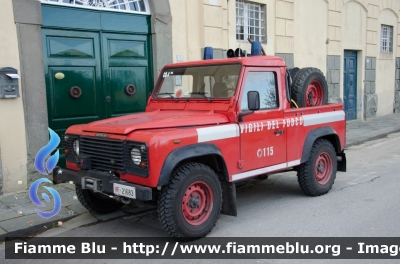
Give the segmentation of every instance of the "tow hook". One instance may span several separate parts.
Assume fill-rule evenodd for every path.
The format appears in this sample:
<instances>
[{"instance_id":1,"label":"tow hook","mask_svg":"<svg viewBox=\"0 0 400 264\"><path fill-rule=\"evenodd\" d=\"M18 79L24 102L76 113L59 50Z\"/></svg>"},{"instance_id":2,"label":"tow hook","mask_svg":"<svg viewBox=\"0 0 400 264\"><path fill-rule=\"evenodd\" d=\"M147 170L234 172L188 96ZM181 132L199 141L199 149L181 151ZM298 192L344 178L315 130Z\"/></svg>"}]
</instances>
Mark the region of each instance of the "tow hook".
<instances>
[{"instance_id":1,"label":"tow hook","mask_svg":"<svg viewBox=\"0 0 400 264\"><path fill-rule=\"evenodd\" d=\"M130 204L131 203L131 199L129 198L124 197L120 197L120 201L125 204Z\"/></svg>"}]
</instances>

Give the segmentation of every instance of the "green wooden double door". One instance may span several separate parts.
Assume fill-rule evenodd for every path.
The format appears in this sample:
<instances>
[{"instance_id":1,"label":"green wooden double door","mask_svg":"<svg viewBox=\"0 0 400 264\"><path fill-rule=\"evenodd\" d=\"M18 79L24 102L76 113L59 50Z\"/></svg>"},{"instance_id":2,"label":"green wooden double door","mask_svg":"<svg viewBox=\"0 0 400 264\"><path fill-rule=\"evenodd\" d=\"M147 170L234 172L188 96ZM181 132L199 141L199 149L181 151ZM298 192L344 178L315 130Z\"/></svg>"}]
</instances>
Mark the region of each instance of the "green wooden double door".
<instances>
[{"instance_id":1,"label":"green wooden double door","mask_svg":"<svg viewBox=\"0 0 400 264\"><path fill-rule=\"evenodd\" d=\"M114 32L73 30L42 28L44 53L45 73L48 109L49 125L62 139L66 130L70 125L88 123L93 121L126 114L144 111L148 96L153 86L152 63L150 35L146 34L131 34ZM61 154L59 165L63 166L66 162Z\"/></svg>"}]
</instances>

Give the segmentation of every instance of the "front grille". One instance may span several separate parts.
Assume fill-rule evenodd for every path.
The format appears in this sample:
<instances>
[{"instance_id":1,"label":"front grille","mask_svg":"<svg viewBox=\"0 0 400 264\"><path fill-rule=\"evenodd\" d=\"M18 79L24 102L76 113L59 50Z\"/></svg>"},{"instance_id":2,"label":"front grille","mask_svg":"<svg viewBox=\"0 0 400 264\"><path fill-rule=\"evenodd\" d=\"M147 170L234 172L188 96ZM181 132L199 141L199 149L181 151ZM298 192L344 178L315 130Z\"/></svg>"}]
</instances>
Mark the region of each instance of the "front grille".
<instances>
[{"instance_id":1,"label":"front grille","mask_svg":"<svg viewBox=\"0 0 400 264\"><path fill-rule=\"evenodd\" d=\"M125 167L124 150L124 141L112 139L108 139L93 137L86 137L82 136L80 142L80 155L89 155L91 158L92 169L117 171L116 170L124 171Z\"/></svg>"}]
</instances>

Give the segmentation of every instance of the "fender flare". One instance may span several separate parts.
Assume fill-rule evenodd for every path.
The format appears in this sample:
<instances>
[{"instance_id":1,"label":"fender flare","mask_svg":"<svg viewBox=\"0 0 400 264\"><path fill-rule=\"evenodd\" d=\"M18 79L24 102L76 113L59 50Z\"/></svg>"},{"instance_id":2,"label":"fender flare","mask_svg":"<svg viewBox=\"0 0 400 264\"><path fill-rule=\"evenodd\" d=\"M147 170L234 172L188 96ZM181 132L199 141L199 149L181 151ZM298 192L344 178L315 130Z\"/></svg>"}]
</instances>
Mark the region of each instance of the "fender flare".
<instances>
[{"instance_id":1,"label":"fender flare","mask_svg":"<svg viewBox=\"0 0 400 264\"><path fill-rule=\"evenodd\" d=\"M300 163L304 163L307 162L310 156L312 147L315 141L319 138L329 136L333 136L335 139L334 147L336 152L339 153L341 152L341 147L339 138L335 130L331 127L321 127L323 128L319 128L311 130L307 135L305 140L302 154L301 161Z\"/></svg>"},{"instance_id":2,"label":"fender flare","mask_svg":"<svg viewBox=\"0 0 400 264\"><path fill-rule=\"evenodd\" d=\"M211 143L201 143L199 144L194 144L181 147L176 149L169 153L164 162L160 174L157 186L162 186L168 184L171 175L175 167L182 161L187 159L199 157L207 155L215 155L219 156L222 161L222 168L226 176L228 172L224 161L223 156L219 148L215 145Z\"/></svg>"}]
</instances>

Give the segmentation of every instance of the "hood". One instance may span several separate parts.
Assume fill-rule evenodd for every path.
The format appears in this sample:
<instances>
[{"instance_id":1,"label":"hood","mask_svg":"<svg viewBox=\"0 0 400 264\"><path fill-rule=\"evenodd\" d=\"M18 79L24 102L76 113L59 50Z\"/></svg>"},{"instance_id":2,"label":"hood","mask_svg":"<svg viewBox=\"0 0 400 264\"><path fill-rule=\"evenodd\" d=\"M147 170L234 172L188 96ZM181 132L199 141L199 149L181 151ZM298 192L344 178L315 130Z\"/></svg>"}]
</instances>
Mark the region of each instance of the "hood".
<instances>
[{"instance_id":1,"label":"hood","mask_svg":"<svg viewBox=\"0 0 400 264\"><path fill-rule=\"evenodd\" d=\"M88 132L94 132L116 134L128 134L133 131L143 129L169 128L174 127L199 126L205 125L229 123L229 119L224 115L219 113L207 112L170 111L152 111L154 112L149 112L134 114L93 122L86 125L83 125L82 130Z\"/></svg>"}]
</instances>

